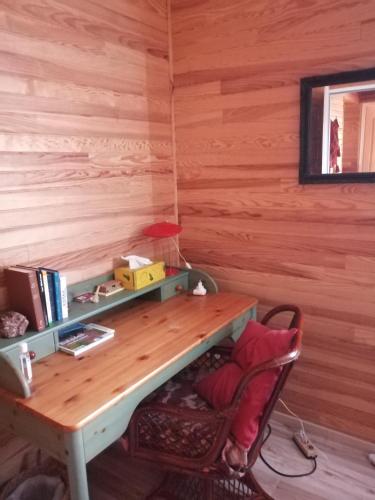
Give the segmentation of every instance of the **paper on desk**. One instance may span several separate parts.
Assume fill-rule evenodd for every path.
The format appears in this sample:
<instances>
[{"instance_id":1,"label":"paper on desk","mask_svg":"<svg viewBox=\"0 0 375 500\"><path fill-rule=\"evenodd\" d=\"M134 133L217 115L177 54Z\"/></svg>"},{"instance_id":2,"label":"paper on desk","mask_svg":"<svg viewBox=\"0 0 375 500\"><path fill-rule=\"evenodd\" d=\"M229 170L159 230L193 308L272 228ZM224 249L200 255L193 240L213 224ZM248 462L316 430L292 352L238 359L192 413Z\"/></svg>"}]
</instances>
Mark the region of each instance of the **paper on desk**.
<instances>
[{"instance_id":1,"label":"paper on desk","mask_svg":"<svg viewBox=\"0 0 375 500\"><path fill-rule=\"evenodd\" d=\"M126 260L128 263L130 269L137 269L143 266L147 265L152 264L151 260L147 258L135 255L129 255L127 256L121 256L121 259Z\"/></svg>"}]
</instances>

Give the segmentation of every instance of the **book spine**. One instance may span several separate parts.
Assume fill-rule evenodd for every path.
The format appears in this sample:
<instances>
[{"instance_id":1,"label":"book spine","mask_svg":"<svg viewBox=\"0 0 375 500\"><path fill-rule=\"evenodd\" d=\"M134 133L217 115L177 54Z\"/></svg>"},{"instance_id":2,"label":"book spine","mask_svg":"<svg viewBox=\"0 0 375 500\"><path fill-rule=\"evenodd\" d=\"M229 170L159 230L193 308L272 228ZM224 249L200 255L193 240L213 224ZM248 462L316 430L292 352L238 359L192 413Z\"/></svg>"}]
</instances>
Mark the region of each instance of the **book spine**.
<instances>
[{"instance_id":1,"label":"book spine","mask_svg":"<svg viewBox=\"0 0 375 500\"><path fill-rule=\"evenodd\" d=\"M41 271L43 282L45 299L46 303L46 308L48 321L48 325L51 325L53 321L52 317L52 313L50 299L49 287L47 271L46 271L42 269L39 271Z\"/></svg>"},{"instance_id":2,"label":"book spine","mask_svg":"<svg viewBox=\"0 0 375 500\"><path fill-rule=\"evenodd\" d=\"M43 330L46 326L44 319L44 317L41 300L40 296L36 272L30 272L28 276L29 276L29 281L30 285L32 302L35 315L35 324L34 326L38 332L39 331Z\"/></svg>"},{"instance_id":3,"label":"book spine","mask_svg":"<svg viewBox=\"0 0 375 500\"><path fill-rule=\"evenodd\" d=\"M65 276L60 276L60 282L61 298L62 314L62 318L64 319L68 318L68 301L67 284L67 280Z\"/></svg>"},{"instance_id":4,"label":"book spine","mask_svg":"<svg viewBox=\"0 0 375 500\"><path fill-rule=\"evenodd\" d=\"M57 321L61 321L63 319L62 312L61 294L60 275L58 271L54 271L53 273L54 287L54 298L56 309L56 315Z\"/></svg>"},{"instance_id":5,"label":"book spine","mask_svg":"<svg viewBox=\"0 0 375 500\"><path fill-rule=\"evenodd\" d=\"M48 319L46 303L45 292L44 288L43 277L41 271L37 268L36 273L36 274L38 282L39 291L41 302L45 326L49 325L48 324Z\"/></svg>"},{"instance_id":6,"label":"book spine","mask_svg":"<svg viewBox=\"0 0 375 500\"><path fill-rule=\"evenodd\" d=\"M46 326L44 318L37 277L35 270L29 270L13 268L9 268L4 270L7 287L10 307L16 311L26 316L32 328L38 331L43 330Z\"/></svg>"},{"instance_id":7,"label":"book spine","mask_svg":"<svg viewBox=\"0 0 375 500\"><path fill-rule=\"evenodd\" d=\"M53 271L47 270L47 274L48 288L50 301L52 320L53 323L57 320L56 307L55 300L54 279Z\"/></svg>"}]
</instances>

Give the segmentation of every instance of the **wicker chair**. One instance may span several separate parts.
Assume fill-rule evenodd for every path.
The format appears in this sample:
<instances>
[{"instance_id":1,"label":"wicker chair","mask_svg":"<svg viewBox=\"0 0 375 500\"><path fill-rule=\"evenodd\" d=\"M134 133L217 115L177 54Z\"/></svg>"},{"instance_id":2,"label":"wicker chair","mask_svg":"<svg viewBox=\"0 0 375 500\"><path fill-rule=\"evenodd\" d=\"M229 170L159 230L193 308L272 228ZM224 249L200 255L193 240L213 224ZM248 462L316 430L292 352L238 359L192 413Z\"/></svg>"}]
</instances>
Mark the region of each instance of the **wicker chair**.
<instances>
[{"instance_id":1,"label":"wicker chair","mask_svg":"<svg viewBox=\"0 0 375 500\"><path fill-rule=\"evenodd\" d=\"M190 394L181 399L194 401L194 409L189 406L177 404L164 391L164 386L141 404L134 413L123 441L127 454L136 458L152 462L166 470L163 482L147 499L190 500L272 499L262 488L256 480L251 469L257 458L263 442L264 431L273 409L294 363L300 355L302 334L302 313L298 307L291 305L283 305L273 309L265 315L261 323L266 324L277 314L287 312L293 313L289 328L297 328L291 351L282 357L268 361L253 368L244 374L231 403L223 410L214 410L195 393L192 387L194 378L200 370L211 371L223 365L230 358L231 346L217 346L210 350L177 376L177 380L190 389ZM245 470L230 468L221 458L222 451L230 434L231 425L243 394L250 381L258 374L281 367L275 387L259 421L259 429L256 438L247 454L247 465Z\"/></svg>"}]
</instances>

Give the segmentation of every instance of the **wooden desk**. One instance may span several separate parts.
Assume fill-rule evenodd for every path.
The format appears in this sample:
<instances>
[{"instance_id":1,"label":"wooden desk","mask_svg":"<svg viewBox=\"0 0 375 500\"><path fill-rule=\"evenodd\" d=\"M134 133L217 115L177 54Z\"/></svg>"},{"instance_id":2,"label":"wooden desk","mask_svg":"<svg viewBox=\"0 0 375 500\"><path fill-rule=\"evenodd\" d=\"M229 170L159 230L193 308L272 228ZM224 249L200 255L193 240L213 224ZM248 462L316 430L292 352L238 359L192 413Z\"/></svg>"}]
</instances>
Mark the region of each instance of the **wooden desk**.
<instances>
[{"instance_id":1,"label":"wooden desk","mask_svg":"<svg viewBox=\"0 0 375 500\"><path fill-rule=\"evenodd\" d=\"M68 467L71 495L72 500L89 500L86 472L86 463L121 436L126 429L134 409L143 398L220 340L230 335L239 336L250 317L255 317L256 299L226 292L199 297L184 294L162 303L158 303L141 300L129 310L113 310L93 320L116 329L115 338L77 358L58 352L47 357L33 365L33 396L28 399L19 398L0 388L0 422L13 432L25 437L48 451Z\"/></svg>"}]
</instances>

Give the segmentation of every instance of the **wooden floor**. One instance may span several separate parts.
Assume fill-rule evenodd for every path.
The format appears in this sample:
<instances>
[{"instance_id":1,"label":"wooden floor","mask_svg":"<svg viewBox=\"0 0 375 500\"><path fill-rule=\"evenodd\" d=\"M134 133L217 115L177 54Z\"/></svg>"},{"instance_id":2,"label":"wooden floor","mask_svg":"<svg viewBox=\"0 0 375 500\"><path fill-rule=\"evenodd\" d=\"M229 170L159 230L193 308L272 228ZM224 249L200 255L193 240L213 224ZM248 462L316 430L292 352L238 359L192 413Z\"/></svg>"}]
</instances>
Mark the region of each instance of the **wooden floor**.
<instances>
[{"instance_id":1,"label":"wooden floor","mask_svg":"<svg viewBox=\"0 0 375 500\"><path fill-rule=\"evenodd\" d=\"M319 449L318 468L313 475L303 478L285 478L277 475L271 471L258 459L255 469L258 480L275 500L375 500L375 469L368 462L367 455L371 448L375 453L375 443L372 449L370 444L311 424L305 424L310 438ZM161 476L158 470L133 461L124 460L121 450L117 446L113 446L95 459L89 466L89 478L93 500L141 500L157 485ZM263 450L263 454L270 463L278 469L287 473L297 473L309 470L311 463L304 458L290 439L294 431L298 430L298 423L291 419L278 414L272 421L273 432Z\"/></svg>"}]
</instances>

